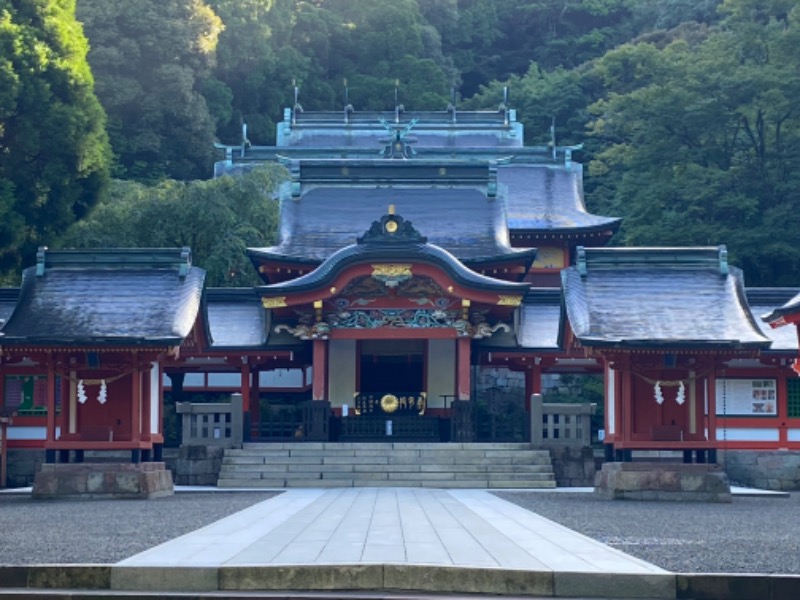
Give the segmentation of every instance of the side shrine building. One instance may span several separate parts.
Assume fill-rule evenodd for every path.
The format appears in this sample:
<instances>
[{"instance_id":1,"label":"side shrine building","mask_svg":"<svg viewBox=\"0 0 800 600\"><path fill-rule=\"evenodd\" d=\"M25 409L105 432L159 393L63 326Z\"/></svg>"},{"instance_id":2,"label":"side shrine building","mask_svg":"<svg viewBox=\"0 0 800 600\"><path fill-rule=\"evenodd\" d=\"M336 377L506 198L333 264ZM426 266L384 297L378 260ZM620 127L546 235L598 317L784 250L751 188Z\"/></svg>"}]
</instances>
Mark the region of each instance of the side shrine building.
<instances>
[{"instance_id":1,"label":"side shrine building","mask_svg":"<svg viewBox=\"0 0 800 600\"><path fill-rule=\"evenodd\" d=\"M621 219L590 214L584 206L582 168L571 156L579 147L526 148L515 111L461 112L451 108L444 112L307 112L287 110L274 147L228 146L215 174L233 173L265 161L282 161L292 176L280 190L280 230L277 245L247 251L264 284L252 289L207 289L188 249L41 250L36 264L25 271L21 288L0 291L0 411L14 420L7 426L6 447L43 453L46 463L81 463L87 451L126 451L134 464L160 460L164 441L164 394L179 402L203 394L242 394L241 413L216 426L216 437L239 427L244 441L434 442L541 441L541 397L565 374L602 378L604 395L600 436L607 462L629 462L642 451L678 451L684 462L718 463L724 453L729 470L800 453L800 379L798 375L797 290L746 288L742 271L728 264L726 247L652 248L606 247Z\"/></svg>"}]
</instances>

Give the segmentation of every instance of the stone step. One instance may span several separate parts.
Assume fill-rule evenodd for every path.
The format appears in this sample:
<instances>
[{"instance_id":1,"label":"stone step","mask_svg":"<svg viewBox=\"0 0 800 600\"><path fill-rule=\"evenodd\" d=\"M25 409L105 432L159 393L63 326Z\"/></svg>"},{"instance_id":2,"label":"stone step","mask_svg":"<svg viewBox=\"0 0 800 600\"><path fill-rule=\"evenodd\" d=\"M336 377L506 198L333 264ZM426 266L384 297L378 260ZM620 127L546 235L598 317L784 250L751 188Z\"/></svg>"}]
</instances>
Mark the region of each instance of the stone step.
<instances>
[{"instance_id":1,"label":"stone step","mask_svg":"<svg viewBox=\"0 0 800 600\"><path fill-rule=\"evenodd\" d=\"M533 450L529 444L519 443L498 444L384 443L318 443L245 444L242 448L225 451L218 487L339 487L390 486L403 487L520 488L555 487L549 451Z\"/></svg>"}]
</instances>

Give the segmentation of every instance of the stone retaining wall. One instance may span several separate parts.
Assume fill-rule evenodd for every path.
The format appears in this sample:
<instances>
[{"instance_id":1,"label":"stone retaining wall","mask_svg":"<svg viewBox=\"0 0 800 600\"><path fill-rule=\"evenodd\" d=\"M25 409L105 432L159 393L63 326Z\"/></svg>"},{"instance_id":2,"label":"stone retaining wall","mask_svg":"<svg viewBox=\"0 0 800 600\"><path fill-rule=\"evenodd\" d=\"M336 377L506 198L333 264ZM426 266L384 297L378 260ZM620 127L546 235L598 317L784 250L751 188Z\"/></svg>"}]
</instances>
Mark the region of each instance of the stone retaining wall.
<instances>
[{"instance_id":1,"label":"stone retaining wall","mask_svg":"<svg viewBox=\"0 0 800 600\"><path fill-rule=\"evenodd\" d=\"M205 485L216 486L222 464L224 448L217 446L182 446L179 450L174 462L169 461L169 465L172 470L176 485L190 485L194 486Z\"/></svg>"},{"instance_id":2,"label":"stone retaining wall","mask_svg":"<svg viewBox=\"0 0 800 600\"><path fill-rule=\"evenodd\" d=\"M730 480L744 486L777 491L793 491L800 490L800 452L794 451L766 451L744 450L730 450L719 453L719 462L724 465Z\"/></svg>"},{"instance_id":3,"label":"stone retaining wall","mask_svg":"<svg viewBox=\"0 0 800 600\"><path fill-rule=\"evenodd\" d=\"M593 450L589 447L578 448L564 447L550 447L553 470L558 487L590 487L594 485L597 470Z\"/></svg>"}]
</instances>

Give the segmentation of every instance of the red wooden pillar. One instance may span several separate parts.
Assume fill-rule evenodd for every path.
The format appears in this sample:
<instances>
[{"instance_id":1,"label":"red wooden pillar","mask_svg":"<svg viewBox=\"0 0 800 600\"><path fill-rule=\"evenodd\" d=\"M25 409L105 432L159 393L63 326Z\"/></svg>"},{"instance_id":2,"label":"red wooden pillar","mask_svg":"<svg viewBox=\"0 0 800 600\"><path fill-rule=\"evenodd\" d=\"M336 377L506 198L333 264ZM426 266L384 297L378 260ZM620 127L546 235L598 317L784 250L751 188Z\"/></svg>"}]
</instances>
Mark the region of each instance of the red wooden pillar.
<instances>
[{"instance_id":1,"label":"red wooden pillar","mask_svg":"<svg viewBox=\"0 0 800 600\"><path fill-rule=\"evenodd\" d=\"M327 341L318 339L313 341L313 364L312 391L312 400L326 400L327 362Z\"/></svg>"},{"instance_id":2,"label":"red wooden pillar","mask_svg":"<svg viewBox=\"0 0 800 600\"><path fill-rule=\"evenodd\" d=\"M55 381L56 377L55 368L55 357L47 353L47 398L46 437L46 442L52 442L56 441L56 422Z\"/></svg>"},{"instance_id":3,"label":"red wooden pillar","mask_svg":"<svg viewBox=\"0 0 800 600\"><path fill-rule=\"evenodd\" d=\"M542 384L541 386L542 374L542 368L538 358L534 358L534 365L529 366L525 372L525 408L527 412L530 412L531 407L530 403L532 394L541 394Z\"/></svg>"},{"instance_id":4,"label":"red wooden pillar","mask_svg":"<svg viewBox=\"0 0 800 600\"><path fill-rule=\"evenodd\" d=\"M716 391L716 373L713 369L709 374L707 379L708 385L708 434L707 438L709 441L716 442L717 438Z\"/></svg>"},{"instance_id":5,"label":"red wooden pillar","mask_svg":"<svg viewBox=\"0 0 800 600\"><path fill-rule=\"evenodd\" d=\"M251 371L249 362L247 358L243 358L243 362L240 370L241 382L241 393L243 400L243 412L248 413L252 410L250 405L252 401L251 392Z\"/></svg>"},{"instance_id":6,"label":"red wooden pillar","mask_svg":"<svg viewBox=\"0 0 800 600\"><path fill-rule=\"evenodd\" d=\"M131 392L130 397L131 403L130 407L131 413L131 442L139 442L141 438L141 372L139 366L133 358L134 366L131 378Z\"/></svg>"},{"instance_id":7,"label":"red wooden pillar","mask_svg":"<svg viewBox=\"0 0 800 600\"><path fill-rule=\"evenodd\" d=\"M457 394L458 400L469 400L471 392L470 370L471 362L471 338L467 337L459 337L457 340Z\"/></svg>"},{"instance_id":8,"label":"red wooden pillar","mask_svg":"<svg viewBox=\"0 0 800 600\"><path fill-rule=\"evenodd\" d=\"M72 410L70 390L72 386L69 377L62 376L60 384L61 411L60 420L60 426L62 438L66 434L72 433L70 426L70 422Z\"/></svg>"}]
</instances>

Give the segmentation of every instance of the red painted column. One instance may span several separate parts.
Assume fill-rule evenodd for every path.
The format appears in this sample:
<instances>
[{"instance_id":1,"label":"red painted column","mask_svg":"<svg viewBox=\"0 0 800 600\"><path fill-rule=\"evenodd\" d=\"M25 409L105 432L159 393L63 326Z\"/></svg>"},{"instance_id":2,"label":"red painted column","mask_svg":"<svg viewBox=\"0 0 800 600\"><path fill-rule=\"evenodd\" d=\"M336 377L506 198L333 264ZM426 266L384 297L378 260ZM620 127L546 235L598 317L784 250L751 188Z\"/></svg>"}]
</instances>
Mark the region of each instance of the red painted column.
<instances>
[{"instance_id":1,"label":"red painted column","mask_svg":"<svg viewBox=\"0 0 800 600\"><path fill-rule=\"evenodd\" d=\"M712 370L712 371L708 376L708 413L707 417L708 429L708 441L716 442L717 438L716 391L717 386L716 379L716 372Z\"/></svg>"},{"instance_id":2,"label":"red painted column","mask_svg":"<svg viewBox=\"0 0 800 600\"><path fill-rule=\"evenodd\" d=\"M62 438L66 434L70 433L70 426L71 406L70 391L71 383L68 377L62 376L60 388L61 406L60 425Z\"/></svg>"},{"instance_id":3,"label":"red painted column","mask_svg":"<svg viewBox=\"0 0 800 600\"><path fill-rule=\"evenodd\" d=\"M312 365L313 369L312 386L312 400L326 400L327 362L327 340L318 339L313 341L313 361Z\"/></svg>"},{"instance_id":4,"label":"red painted column","mask_svg":"<svg viewBox=\"0 0 800 600\"><path fill-rule=\"evenodd\" d=\"M49 443L56 441L56 414L55 391L55 381L56 377L55 368L55 357L48 353L47 378L47 396L46 439Z\"/></svg>"},{"instance_id":5,"label":"red painted column","mask_svg":"<svg viewBox=\"0 0 800 600\"><path fill-rule=\"evenodd\" d=\"M247 413L251 411L250 404L252 400L251 395L251 373L250 364L245 357L240 371L241 381L241 387L240 389L243 400L242 404L244 413Z\"/></svg>"},{"instance_id":6,"label":"red painted column","mask_svg":"<svg viewBox=\"0 0 800 600\"><path fill-rule=\"evenodd\" d=\"M534 364L528 367L525 372L525 406L526 412L530 412L531 405L530 404L532 394L541 393L542 385L541 387L542 368L538 358L534 359Z\"/></svg>"},{"instance_id":7,"label":"red painted column","mask_svg":"<svg viewBox=\"0 0 800 600\"><path fill-rule=\"evenodd\" d=\"M131 392L130 396L131 404L131 442L137 442L141 440L141 371L134 357L134 368L131 377Z\"/></svg>"},{"instance_id":8,"label":"red painted column","mask_svg":"<svg viewBox=\"0 0 800 600\"><path fill-rule=\"evenodd\" d=\"M471 391L470 371L471 347L471 338L467 337L459 337L457 340L457 392L458 400L469 400Z\"/></svg>"}]
</instances>

